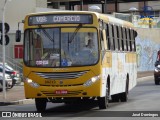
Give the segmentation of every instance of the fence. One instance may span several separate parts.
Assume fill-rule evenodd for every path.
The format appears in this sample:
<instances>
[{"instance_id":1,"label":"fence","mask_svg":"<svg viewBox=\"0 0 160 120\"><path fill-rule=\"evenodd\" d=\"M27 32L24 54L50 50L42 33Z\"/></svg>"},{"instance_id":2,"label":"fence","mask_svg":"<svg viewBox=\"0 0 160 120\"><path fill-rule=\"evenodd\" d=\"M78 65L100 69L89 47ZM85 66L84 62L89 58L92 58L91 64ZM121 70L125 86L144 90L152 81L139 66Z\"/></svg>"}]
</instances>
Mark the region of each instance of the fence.
<instances>
[{"instance_id":1,"label":"fence","mask_svg":"<svg viewBox=\"0 0 160 120\"><path fill-rule=\"evenodd\" d=\"M10 66L15 70L19 71L21 73L23 72L22 65L23 67L22 63L18 62L20 61L15 60L12 58L8 56L5 56L6 63ZM4 54L0 53L0 61L1 63L3 59L2 55Z\"/></svg>"}]
</instances>

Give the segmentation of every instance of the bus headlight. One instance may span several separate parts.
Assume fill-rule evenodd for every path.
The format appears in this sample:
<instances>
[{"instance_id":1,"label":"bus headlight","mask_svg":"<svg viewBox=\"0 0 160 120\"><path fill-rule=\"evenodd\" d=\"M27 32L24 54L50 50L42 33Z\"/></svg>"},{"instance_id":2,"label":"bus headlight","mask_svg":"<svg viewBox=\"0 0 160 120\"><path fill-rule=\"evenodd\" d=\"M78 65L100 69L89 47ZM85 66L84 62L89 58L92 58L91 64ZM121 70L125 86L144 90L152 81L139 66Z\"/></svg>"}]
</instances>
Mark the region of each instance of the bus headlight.
<instances>
[{"instance_id":1,"label":"bus headlight","mask_svg":"<svg viewBox=\"0 0 160 120\"><path fill-rule=\"evenodd\" d=\"M83 84L83 85L87 87L88 86L92 85L94 83L101 78L100 77L99 75L97 76L95 76L90 79Z\"/></svg>"},{"instance_id":2,"label":"bus headlight","mask_svg":"<svg viewBox=\"0 0 160 120\"><path fill-rule=\"evenodd\" d=\"M155 68L155 72L159 72L159 69Z\"/></svg>"},{"instance_id":3,"label":"bus headlight","mask_svg":"<svg viewBox=\"0 0 160 120\"><path fill-rule=\"evenodd\" d=\"M32 86L32 87L37 88L39 87L39 84L28 78L26 78L25 81L26 82Z\"/></svg>"}]
</instances>

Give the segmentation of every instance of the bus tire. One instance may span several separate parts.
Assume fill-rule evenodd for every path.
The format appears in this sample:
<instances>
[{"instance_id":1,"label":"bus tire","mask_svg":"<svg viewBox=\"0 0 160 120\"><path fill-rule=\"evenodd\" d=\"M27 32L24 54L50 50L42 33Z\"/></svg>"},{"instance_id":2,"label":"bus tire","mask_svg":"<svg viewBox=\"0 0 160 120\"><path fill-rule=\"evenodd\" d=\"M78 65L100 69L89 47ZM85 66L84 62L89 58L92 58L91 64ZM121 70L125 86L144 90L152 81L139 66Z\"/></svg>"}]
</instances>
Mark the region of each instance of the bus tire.
<instances>
[{"instance_id":1,"label":"bus tire","mask_svg":"<svg viewBox=\"0 0 160 120\"><path fill-rule=\"evenodd\" d=\"M104 97L99 97L98 100L99 109L106 109L108 106L109 101L108 88L106 91L106 96Z\"/></svg>"},{"instance_id":2,"label":"bus tire","mask_svg":"<svg viewBox=\"0 0 160 120\"><path fill-rule=\"evenodd\" d=\"M42 112L46 110L47 100L44 98L35 98L35 103L37 111Z\"/></svg>"},{"instance_id":3,"label":"bus tire","mask_svg":"<svg viewBox=\"0 0 160 120\"><path fill-rule=\"evenodd\" d=\"M127 75L126 85L125 92L121 93L120 94L120 98L121 102L127 102L128 100L128 95L129 81L129 77Z\"/></svg>"},{"instance_id":4,"label":"bus tire","mask_svg":"<svg viewBox=\"0 0 160 120\"><path fill-rule=\"evenodd\" d=\"M111 95L112 101L113 102L119 102L119 94L115 94L117 95Z\"/></svg>"}]
</instances>

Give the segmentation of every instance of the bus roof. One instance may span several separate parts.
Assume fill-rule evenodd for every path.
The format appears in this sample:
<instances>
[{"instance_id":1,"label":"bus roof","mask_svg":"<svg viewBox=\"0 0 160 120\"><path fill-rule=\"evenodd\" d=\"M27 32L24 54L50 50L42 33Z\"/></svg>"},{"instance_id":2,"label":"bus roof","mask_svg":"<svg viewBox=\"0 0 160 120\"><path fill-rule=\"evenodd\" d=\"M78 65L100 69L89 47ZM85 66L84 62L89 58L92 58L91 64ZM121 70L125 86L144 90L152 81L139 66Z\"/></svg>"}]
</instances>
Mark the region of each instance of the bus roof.
<instances>
[{"instance_id":1,"label":"bus roof","mask_svg":"<svg viewBox=\"0 0 160 120\"><path fill-rule=\"evenodd\" d=\"M93 14L97 16L97 18L101 19L105 22L111 24L116 24L116 25L125 27L132 28L134 27L133 24L127 21L116 18L108 14L104 14L96 12L90 11L50 11L46 12L41 12L31 13L26 16L38 15L42 15L47 14L45 15L50 14L72 14L70 13L75 14Z\"/></svg>"}]
</instances>

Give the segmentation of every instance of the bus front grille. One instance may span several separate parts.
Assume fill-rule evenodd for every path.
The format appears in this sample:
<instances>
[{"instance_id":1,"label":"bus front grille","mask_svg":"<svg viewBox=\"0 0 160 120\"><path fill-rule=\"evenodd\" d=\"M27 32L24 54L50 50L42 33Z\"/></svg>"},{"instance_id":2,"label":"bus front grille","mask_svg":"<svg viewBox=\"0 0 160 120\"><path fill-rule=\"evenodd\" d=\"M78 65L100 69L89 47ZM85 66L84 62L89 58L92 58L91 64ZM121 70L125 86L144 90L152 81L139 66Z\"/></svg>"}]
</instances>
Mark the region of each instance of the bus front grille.
<instances>
[{"instance_id":1,"label":"bus front grille","mask_svg":"<svg viewBox=\"0 0 160 120\"><path fill-rule=\"evenodd\" d=\"M74 79L79 77L88 72L89 71L79 71L77 72L36 72L37 76L38 74L39 76L44 78L47 79L59 80L66 79Z\"/></svg>"},{"instance_id":2,"label":"bus front grille","mask_svg":"<svg viewBox=\"0 0 160 120\"><path fill-rule=\"evenodd\" d=\"M40 84L40 86L55 87L64 87L77 86L82 86L84 84L75 84L63 85L46 85Z\"/></svg>"},{"instance_id":3,"label":"bus front grille","mask_svg":"<svg viewBox=\"0 0 160 120\"><path fill-rule=\"evenodd\" d=\"M67 94L57 94L53 91L41 91L43 94L49 97L54 96L68 96L77 95L81 94L83 90L79 90L77 91L68 91Z\"/></svg>"}]
</instances>

